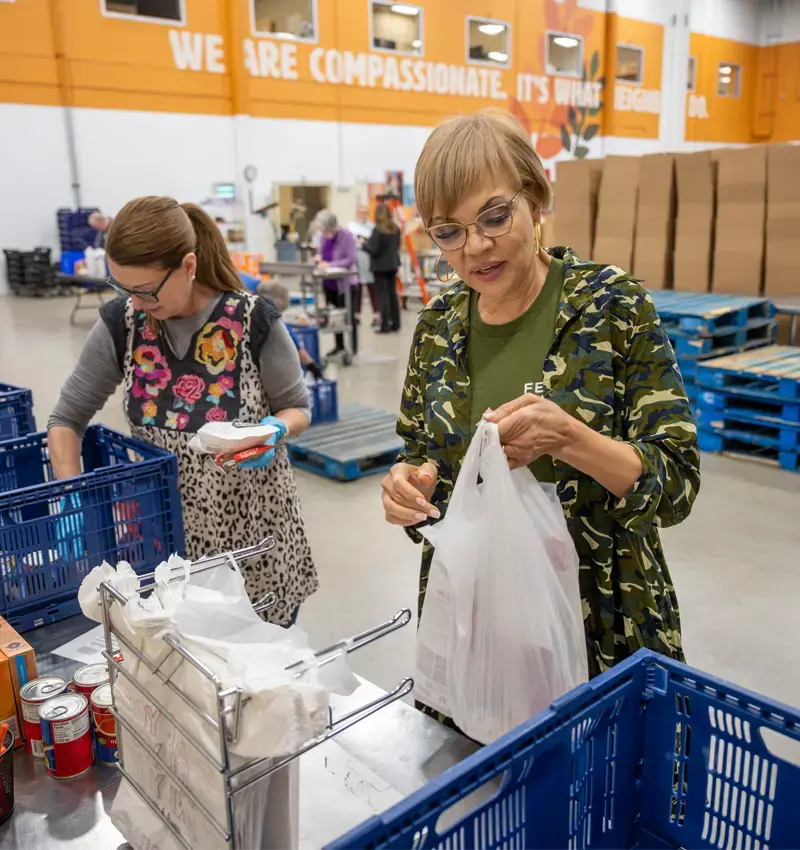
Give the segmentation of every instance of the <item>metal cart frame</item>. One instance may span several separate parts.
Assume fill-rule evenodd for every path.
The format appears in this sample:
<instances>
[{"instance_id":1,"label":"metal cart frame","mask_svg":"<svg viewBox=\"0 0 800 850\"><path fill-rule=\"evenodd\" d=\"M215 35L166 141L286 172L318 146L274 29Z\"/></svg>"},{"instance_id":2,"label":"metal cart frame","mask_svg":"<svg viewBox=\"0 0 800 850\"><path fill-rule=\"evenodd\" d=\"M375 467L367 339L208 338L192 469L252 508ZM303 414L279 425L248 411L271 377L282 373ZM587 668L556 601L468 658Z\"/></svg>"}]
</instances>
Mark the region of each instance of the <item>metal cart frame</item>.
<instances>
[{"instance_id":1,"label":"metal cart frame","mask_svg":"<svg viewBox=\"0 0 800 850\"><path fill-rule=\"evenodd\" d=\"M220 679L206 664L184 646L176 635L167 634L162 638L169 651L157 665L136 649L112 623L112 609L115 604L125 605L129 599L106 581L99 587L106 648L103 654L109 665L113 694L117 676L122 676L170 722L202 757L211 769L223 779L226 821L220 825L217 819L124 716L117 709L115 695L112 711L118 725L119 771L129 785L185 850L194 850L178 827L125 768L123 737L129 736L136 741L204 817L230 850L240 850L235 825L235 810L237 794L286 766L296 758L337 735L384 707L408 695L413 689L413 680L405 677L392 691L334 720L330 712L325 732L307 743L297 751L284 757L255 760L235 769L231 765L230 745L237 741L241 732L242 710L248 699L240 686L224 688ZM128 659L136 658L218 737L218 754L214 755L152 694L115 658L114 639ZM302 677L310 668L324 666L407 625L413 619L409 609L402 609L391 619L373 628L316 652L311 662L301 661L286 668L296 678ZM212 716L171 681L181 664L188 663L213 685L216 695L216 709ZM237 568L239 563L264 554L275 546L274 538L269 537L253 546L195 562L191 568L192 575L216 568ZM139 595L148 593L155 588L154 573L140 576ZM268 594L256 605L256 610L263 610L275 603L274 594Z\"/></svg>"},{"instance_id":2,"label":"metal cart frame","mask_svg":"<svg viewBox=\"0 0 800 850\"><path fill-rule=\"evenodd\" d=\"M315 320L329 312L330 308L324 301L324 281L342 278L342 271L327 271L319 268L312 263L296 262L264 262L259 265L259 273L279 277L299 277L302 296L302 307L307 316ZM346 321L343 326L333 327L317 325L318 333L343 333L345 340L345 350L340 356L344 365L350 365L355 355L353 342L355 329L353 325L354 316L352 286L346 285L344 289ZM307 295L311 296L314 310L313 314L308 311Z\"/></svg>"}]
</instances>

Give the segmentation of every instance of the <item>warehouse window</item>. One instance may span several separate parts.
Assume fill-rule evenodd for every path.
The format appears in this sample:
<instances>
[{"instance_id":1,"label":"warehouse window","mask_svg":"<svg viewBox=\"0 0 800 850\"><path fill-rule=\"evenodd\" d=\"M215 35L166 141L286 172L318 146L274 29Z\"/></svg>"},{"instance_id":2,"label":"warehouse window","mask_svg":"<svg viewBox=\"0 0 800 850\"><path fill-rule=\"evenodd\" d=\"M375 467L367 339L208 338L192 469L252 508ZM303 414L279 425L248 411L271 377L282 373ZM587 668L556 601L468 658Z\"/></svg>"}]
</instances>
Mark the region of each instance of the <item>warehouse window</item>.
<instances>
[{"instance_id":1,"label":"warehouse window","mask_svg":"<svg viewBox=\"0 0 800 850\"><path fill-rule=\"evenodd\" d=\"M696 85L696 57L690 56L688 60L687 75L687 92L692 93L695 91Z\"/></svg>"},{"instance_id":2,"label":"warehouse window","mask_svg":"<svg viewBox=\"0 0 800 850\"><path fill-rule=\"evenodd\" d=\"M583 37L566 33L548 32L546 36L546 50L547 58L546 65L547 73L551 75L574 76L581 77L583 73Z\"/></svg>"},{"instance_id":3,"label":"warehouse window","mask_svg":"<svg viewBox=\"0 0 800 850\"><path fill-rule=\"evenodd\" d=\"M617 44L617 69L616 78L617 82L631 84L641 84L643 80L644 51L641 47L623 44Z\"/></svg>"},{"instance_id":4,"label":"warehouse window","mask_svg":"<svg viewBox=\"0 0 800 850\"><path fill-rule=\"evenodd\" d=\"M371 0L371 41L373 49L416 55L422 55L423 40L422 25L423 12L420 7L408 4L385 2L381 0Z\"/></svg>"},{"instance_id":5,"label":"warehouse window","mask_svg":"<svg viewBox=\"0 0 800 850\"><path fill-rule=\"evenodd\" d=\"M317 24L316 0L251 0L252 21L254 35L264 35L291 40L316 41Z\"/></svg>"},{"instance_id":6,"label":"warehouse window","mask_svg":"<svg viewBox=\"0 0 800 850\"><path fill-rule=\"evenodd\" d=\"M170 24L185 24L185 0L102 0L101 7L103 14L109 17L119 17L123 18Z\"/></svg>"},{"instance_id":7,"label":"warehouse window","mask_svg":"<svg viewBox=\"0 0 800 850\"><path fill-rule=\"evenodd\" d=\"M740 97L741 70L740 66L729 63L720 63L718 67L718 87L717 92L719 96L736 97Z\"/></svg>"},{"instance_id":8,"label":"warehouse window","mask_svg":"<svg viewBox=\"0 0 800 850\"><path fill-rule=\"evenodd\" d=\"M510 25L498 21L467 17L467 61L508 67L510 52Z\"/></svg>"}]
</instances>

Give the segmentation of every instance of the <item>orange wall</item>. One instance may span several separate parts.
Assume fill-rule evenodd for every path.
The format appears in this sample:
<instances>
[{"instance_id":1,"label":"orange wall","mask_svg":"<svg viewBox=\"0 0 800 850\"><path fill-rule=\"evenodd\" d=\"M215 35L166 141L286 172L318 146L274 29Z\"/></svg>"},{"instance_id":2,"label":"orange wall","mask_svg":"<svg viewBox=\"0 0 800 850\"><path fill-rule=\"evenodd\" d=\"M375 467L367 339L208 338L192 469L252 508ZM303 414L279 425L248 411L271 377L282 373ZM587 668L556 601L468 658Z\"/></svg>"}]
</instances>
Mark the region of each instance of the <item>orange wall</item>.
<instances>
[{"instance_id":1,"label":"orange wall","mask_svg":"<svg viewBox=\"0 0 800 850\"><path fill-rule=\"evenodd\" d=\"M607 35L607 53L608 103L613 107L606 110L605 117L604 134L630 138L659 139L660 103L660 94L662 86L663 44L663 29L661 25L623 18L614 13L609 16ZM617 44L636 46L644 48L642 84L616 82L617 68Z\"/></svg>"}]
</instances>

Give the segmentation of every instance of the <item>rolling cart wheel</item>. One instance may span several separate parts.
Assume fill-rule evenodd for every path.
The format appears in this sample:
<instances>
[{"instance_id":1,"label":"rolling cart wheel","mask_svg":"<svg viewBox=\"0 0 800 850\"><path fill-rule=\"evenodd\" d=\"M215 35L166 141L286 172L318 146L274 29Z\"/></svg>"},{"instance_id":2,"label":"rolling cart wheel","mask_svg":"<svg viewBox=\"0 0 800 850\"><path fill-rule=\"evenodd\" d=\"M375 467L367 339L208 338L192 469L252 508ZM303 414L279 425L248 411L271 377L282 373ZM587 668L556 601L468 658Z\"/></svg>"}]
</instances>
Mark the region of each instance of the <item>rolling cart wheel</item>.
<instances>
[{"instance_id":1,"label":"rolling cart wheel","mask_svg":"<svg viewBox=\"0 0 800 850\"><path fill-rule=\"evenodd\" d=\"M350 353L346 352L343 356L343 364L346 366L350 366L352 363L353 359Z\"/></svg>"}]
</instances>

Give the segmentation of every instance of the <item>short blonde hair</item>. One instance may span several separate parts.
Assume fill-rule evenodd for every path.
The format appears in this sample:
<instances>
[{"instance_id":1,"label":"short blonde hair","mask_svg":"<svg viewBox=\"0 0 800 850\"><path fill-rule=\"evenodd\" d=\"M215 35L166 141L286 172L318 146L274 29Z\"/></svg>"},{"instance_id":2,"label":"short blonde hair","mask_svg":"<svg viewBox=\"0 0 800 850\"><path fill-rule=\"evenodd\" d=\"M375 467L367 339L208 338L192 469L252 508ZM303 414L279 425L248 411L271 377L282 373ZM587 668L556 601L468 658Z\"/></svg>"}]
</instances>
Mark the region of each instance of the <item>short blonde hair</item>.
<instances>
[{"instance_id":1,"label":"short blonde hair","mask_svg":"<svg viewBox=\"0 0 800 850\"><path fill-rule=\"evenodd\" d=\"M551 205L552 189L540 159L522 125L507 112L482 111L477 113L451 118L436 128L426 141L415 170L415 200L424 224L429 227L436 207L443 216L449 216L477 184L487 177L508 179L517 184L535 209L546 209Z\"/></svg>"}]
</instances>

